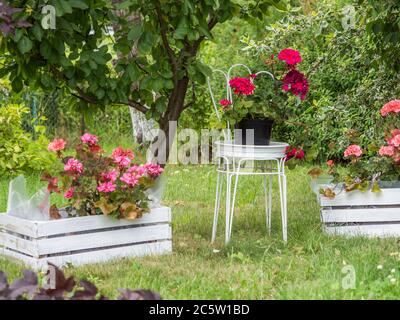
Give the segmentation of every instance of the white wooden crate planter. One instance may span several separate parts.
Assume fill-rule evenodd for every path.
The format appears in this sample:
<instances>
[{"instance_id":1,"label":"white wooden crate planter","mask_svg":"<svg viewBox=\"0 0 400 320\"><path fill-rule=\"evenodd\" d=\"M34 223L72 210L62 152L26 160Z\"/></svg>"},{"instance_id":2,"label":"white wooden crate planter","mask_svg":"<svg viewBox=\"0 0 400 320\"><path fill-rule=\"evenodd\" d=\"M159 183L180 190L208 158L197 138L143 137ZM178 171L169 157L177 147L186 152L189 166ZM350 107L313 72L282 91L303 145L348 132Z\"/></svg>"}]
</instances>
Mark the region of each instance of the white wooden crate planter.
<instances>
[{"instance_id":1,"label":"white wooden crate planter","mask_svg":"<svg viewBox=\"0 0 400 320\"><path fill-rule=\"evenodd\" d=\"M48 261L60 267L68 263L75 265L102 262L116 258L164 254L172 251L171 210L166 207L153 209L141 218L134 220L118 220L102 215L80 217L47 221L31 221L0 213L0 252L4 254L21 260L35 269L45 269Z\"/></svg>"},{"instance_id":2,"label":"white wooden crate planter","mask_svg":"<svg viewBox=\"0 0 400 320\"><path fill-rule=\"evenodd\" d=\"M321 207L321 220L327 233L332 234L350 236L389 237L400 237L400 188L385 188L379 193L355 191L349 192L342 191L338 193L334 199L330 199L321 195L318 195L319 202Z\"/></svg>"}]
</instances>

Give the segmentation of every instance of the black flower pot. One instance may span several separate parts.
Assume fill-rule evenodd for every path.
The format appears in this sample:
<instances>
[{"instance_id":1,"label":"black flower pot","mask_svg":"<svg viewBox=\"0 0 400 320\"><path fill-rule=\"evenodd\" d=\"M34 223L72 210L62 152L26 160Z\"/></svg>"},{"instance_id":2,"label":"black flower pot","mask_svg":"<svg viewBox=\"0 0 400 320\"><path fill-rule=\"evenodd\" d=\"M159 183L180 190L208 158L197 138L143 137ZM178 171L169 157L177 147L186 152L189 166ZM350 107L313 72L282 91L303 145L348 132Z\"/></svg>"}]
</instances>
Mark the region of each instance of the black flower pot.
<instances>
[{"instance_id":1,"label":"black flower pot","mask_svg":"<svg viewBox=\"0 0 400 320\"><path fill-rule=\"evenodd\" d=\"M264 118L258 118L254 119L243 119L235 125L235 129L241 129L239 130L235 130L235 144L250 145L252 144L257 145L269 145L271 136L272 128L274 122L272 119ZM253 130L248 132L250 138L254 132L254 141L246 141L246 130Z\"/></svg>"}]
</instances>

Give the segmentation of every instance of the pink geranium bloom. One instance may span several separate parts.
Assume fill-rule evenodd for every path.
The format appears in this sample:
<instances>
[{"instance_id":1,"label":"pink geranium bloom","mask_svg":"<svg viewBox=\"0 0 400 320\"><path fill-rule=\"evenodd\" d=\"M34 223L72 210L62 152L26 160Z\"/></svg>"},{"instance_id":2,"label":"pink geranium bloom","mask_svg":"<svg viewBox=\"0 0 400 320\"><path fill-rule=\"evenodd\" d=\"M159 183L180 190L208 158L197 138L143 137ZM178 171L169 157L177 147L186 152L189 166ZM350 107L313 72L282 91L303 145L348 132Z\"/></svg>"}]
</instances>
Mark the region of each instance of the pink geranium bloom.
<instances>
[{"instance_id":1,"label":"pink geranium bloom","mask_svg":"<svg viewBox=\"0 0 400 320\"><path fill-rule=\"evenodd\" d=\"M49 151L51 151L55 152L60 151L65 149L66 142L62 139L54 139L53 141L49 143L48 148Z\"/></svg>"},{"instance_id":2,"label":"pink geranium bloom","mask_svg":"<svg viewBox=\"0 0 400 320\"><path fill-rule=\"evenodd\" d=\"M114 169L109 172L102 173L101 175L104 180L108 182L115 182L117 179L119 173L118 170Z\"/></svg>"},{"instance_id":3,"label":"pink geranium bloom","mask_svg":"<svg viewBox=\"0 0 400 320\"><path fill-rule=\"evenodd\" d=\"M395 154L394 153L395 150L393 146L382 146L379 151L379 155L382 156L386 156L391 157Z\"/></svg>"},{"instance_id":4,"label":"pink geranium bloom","mask_svg":"<svg viewBox=\"0 0 400 320\"><path fill-rule=\"evenodd\" d=\"M400 134L399 134L395 136L391 139L391 141L392 145L396 147L399 147L400 145Z\"/></svg>"},{"instance_id":5,"label":"pink geranium bloom","mask_svg":"<svg viewBox=\"0 0 400 320\"><path fill-rule=\"evenodd\" d=\"M64 171L80 174L83 172L83 165L78 160L73 158L69 158L67 162L64 167Z\"/></svg>"},{"instance_id":6,"label":"pink geranium bloom","mask_svg":"<svg viewBox=\"0 0 400 320\"><path fill-rule=\"evenodd\" d=\"M133 187L138 184L139 180L139 175L138 177L135 173L129 172L127 172L119 179L126 184L131 187Z\"/></svg>"},{"instance_id":7,"label":"pink geranium bloom","mask_svg":"<svg viewBox=\"0 0 400 320\"><path fill-rule=\"evenodd\" d=\"M112 157L114 161L114 163L118 164L121 167L127 167L134 158L134 156L133 152L129 149L124 150L122 147L118 147L112 151Z\"/></svg>"},{"instance_id":8,"label":"pink geranium bloom","mask_svg":"<svg viewBox=\"0 0 400 320\"><path fill-rule=\"evenodd\" d=\"M98 141L98 140L97 136L93 135L89 133L85 133L82 137L81 135L81 141L89 145L96 145Z\"/></svg>"},{"instance_id":9,"label":"pink geranium bloom","mask_svg":"<svg viewBox=\"0 0 400 320\"><path fill-rule=\"evenodd\" d=\"M116 185L111 182L105 182L101 184L100 183L98 187L97 186L97 190L101 192L108 193L115 191L116 187Z\"/></svg>"},{"instance_id":10,"label":"pink geranium bloom","mask_svg":"<svg viewBox=\"0 0 400 320\"><path fill-rule=\"evenodd\" d=\"M289 48L285 49L283 49L278 55L278 59L282 61L284 61L289 65L293 66L301 62L302 60L301 56L299 52L293 49Z\"/></svg>"},{"instance_id":11,"label":"pink geranium bloom","mask_svg":"<svg viewBox=\"0 0 400 320\"><path fill-rule=\"evenodd\" d=\"M221 99L219 102L219 103L221 106L226 107L232 104L230 100L226 99Z\"/></svg>"},{"instance_id":12,"label":"pink geranium bloom","mask_svg":"<svg viewBox=\"0 0 400 320\"><path fill-rule=\"evenodd\" d=\"M301 160L304 159L305 155L304 151L301 149L299 149L296 154L295 156L296 158Z\"/></svg>"},{"instance_id":13,"label":"pink geranium bloom","mask_svg":"<svg viewBox=\"0 0 400 320\"><path fill-rule=\"evenodd\" d=\"M383 117L390 113L399 113L400 111L400 100L392 100L384 105L381 109L380 112Z\"/></svg>"},{"instance_id":14,"label":"pink geranium bloom","mask_svg":"<svg viewBox=\"0 0 400 320\"><path fill-rule=\"evenodd\" d=\"M155 177L159 176L164 170L161 166L157 164L148 163L143 166L146 170L147 174L154 178Z\"/></svg>"},{"instance_id":15,"label":"pink geranium bloom","mask_svg":"<svg viewBox=\"0 0 400 320\"><path fill-rule=\"evenodd\" d=\"M351 156L360 157L362 154L362 150L360 146L356 145L350 145L344 152L344 156L347 157Z\"/></svg>"},{"instance_id":16,"label":"pink geranium bloom","mask_svg":"<svg viewBox=\"0 0 400 320\"><path fill-rule=\"evenodd\" d=\"M304 74L294 69L290 71L283 77L282 91L283 90L286 92L290 91L293 94L297 96L302 100L304 100L309 90L309 84L307 79Z\"/></svg>"},{"instance_id":17,"label":"pink geranium bloom","mask_svg":"<svg viewBox=\"0 0 400 320\"><path fill-rule=\"evenodd\" d=\"M74 195L75 188L74 187L70 187L64 194L64 198L67 199L71 199Z\"/></svg>"},{"instance_id":18,"label":"pink geranium bloom","mask_svg":"<svg viewBox=\"0 0 400 320\"><path fill-rule=\"evenodd\" d=\"M334 161L333 160L329 160L326 162L329 167L333 167L334 165Z\"/></svg>"},{"instance_id":19,"label":"pink geranium bloom","mask_svg":"<svg viewBox=\"0 0 400 320\"><path fill-rule=\"evenodd\" d=\"M248 78L236 77L229 81L229 84L232 89L234 89L234 93L238 95L252 95L255 89L256 88L251 79Z\"/></svg>"}]
</instances>

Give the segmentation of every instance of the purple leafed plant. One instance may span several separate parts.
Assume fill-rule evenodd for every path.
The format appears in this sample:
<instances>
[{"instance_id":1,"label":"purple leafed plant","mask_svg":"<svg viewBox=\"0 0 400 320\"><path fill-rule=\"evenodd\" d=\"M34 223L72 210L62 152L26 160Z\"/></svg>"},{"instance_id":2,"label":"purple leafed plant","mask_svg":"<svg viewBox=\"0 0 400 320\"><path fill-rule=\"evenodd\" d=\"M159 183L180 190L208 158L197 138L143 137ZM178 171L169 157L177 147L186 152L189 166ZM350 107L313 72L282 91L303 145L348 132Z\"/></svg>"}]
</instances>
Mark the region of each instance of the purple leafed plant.
<instances>
[{"instance_id":1,"label":"purple leafed plant","mask_svg":"<svg viewBox=\"0 0 400 320\"><path fill-rule=\"evenodd\" d=\"M11 6L4 1L0 0L0 31L4 36L8 36L10 34L14 32L15 28L26 28L32 26L30 23L25 20L21 19L17 19L13 17L14 14L19 13L23 11L21 8L16 8Z\"/></svg>"},{"instance_id":2,"label":"purple leafed plant","mask_svg":"<svg viewBox=\"0 0 400 320\"><path fill-rule=\"evenodd\" d=\"M52 264L48 264L54 271L54 287L40 286L36 273L29 270L24 270L22 278L14 281L10 285L4 272L0 271L0 300L109 300L106 296L100 295L96 286L92 283L86 280L81 280L77 282L72 276L67 278L62 271ZM149 290L137 290L121 289L118 300L161 300L160 295Z\"/></svg>"}]
</instances>

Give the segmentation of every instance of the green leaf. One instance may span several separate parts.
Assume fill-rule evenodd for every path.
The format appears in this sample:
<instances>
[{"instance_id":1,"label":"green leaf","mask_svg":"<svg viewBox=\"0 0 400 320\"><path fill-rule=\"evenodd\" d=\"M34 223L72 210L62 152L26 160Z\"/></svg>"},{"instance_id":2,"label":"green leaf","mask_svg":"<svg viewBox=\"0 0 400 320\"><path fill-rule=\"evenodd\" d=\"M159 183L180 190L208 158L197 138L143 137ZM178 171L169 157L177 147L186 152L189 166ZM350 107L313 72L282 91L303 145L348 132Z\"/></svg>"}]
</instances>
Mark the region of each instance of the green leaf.
<instances>
[{"instance_id":1,"label":"green leaf","mask_svg":"<svg viewBox=\"0 0 400 320\"><path fill-rule=\"evenodd\" d=\"M372 186L371 191L375 193L378 193L382 191L380 187L379 186L378 182L376 181L375 181Z\"/></svg>"},{"instance_id":2,"label":"green leaf","mask_svg":"<svg viewBox=\"0 0 400 320\"><path fill-rule=\"evenodd\" d=\"M182 18L179 23L177 29L175 30L174 37L176 39L183 40L188 33L189 31L189 29L186 17L182 17Z\"/></svg>"},{"instance_id":3,"label":"green leaf","mask_svg":"<svg viewBox=\"0 0 400 320\"><path fill-rule=\"evenodd\" d=\"M135 24L128 33L127 38L130 41L137 41L135 40L139 39L143 32L143 28L141 24Z\"/></svg>"},{"instance_id":4,"label":"green leaf","mask_svg":"<svg viewBox=\"0 0 400 320\"><path fill-rule=\"evenodd\" d=\"M148 31L145 31L140 37L138 43L138 49L141 54L146 54L150 52L152 48L154 41L154 34Z\"/></svg>"},{"instance_id":5,"label":"green leaf","mask_svg":"<svg viewBox=\"0 0 400 320\"><path fill-rule=\"evenodd\" d=\"M84 1L80 0L69 0L69 4L70 4L72 8L78 8L84 10L89 8L87 4Z\"/></svg>"},{"instance_id":6,"label":"green leaf","mask_svg":"<svg viewBox=\"0 0 400 320\"><path fill-rule=\"evenodd\" d=\"M42 39L43 33L43 29L38 25L36 25L31 29L33 34L38 41L41 41Z\"/></svg>"},{"instance_id":7,"label":"green leaf","mask_svg":"<svg viewBox=\"0 0 400 320\"><path fill-rule=\"evenodd\" d=\"M28 37L24 36L18 41L18 48L21 53L24 54L30 51L31 50L33 45L32 42Z\"/></svg>"},{"instance_id":8,"label":"green leaf","mask_svg":"<svg viewBox=\"0 0 400 320\"><path fill-rule=\"evenodd\" d=\"M129 8L129 7L132 3L132 1L131 0L127 0L127 1L122 2L115 5L115 8L119 10L124 10L128 8Z\"/></svg>"}]
</instances>

